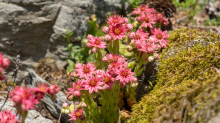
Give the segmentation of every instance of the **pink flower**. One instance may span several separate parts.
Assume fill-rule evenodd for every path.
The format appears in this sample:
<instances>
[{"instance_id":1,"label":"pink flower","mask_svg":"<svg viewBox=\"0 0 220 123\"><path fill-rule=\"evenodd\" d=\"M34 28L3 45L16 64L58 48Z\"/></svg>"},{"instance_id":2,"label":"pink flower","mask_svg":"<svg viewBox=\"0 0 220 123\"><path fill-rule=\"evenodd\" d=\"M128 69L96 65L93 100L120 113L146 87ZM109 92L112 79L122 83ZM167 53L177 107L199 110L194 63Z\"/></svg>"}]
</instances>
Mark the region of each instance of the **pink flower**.
<instances>
[{"instance_id":1,"label":"pink flower","mask_svg":"<svg viewBox=\"0 0 220 123\"><path fill-rule=\"evenodd\" d=\"M53 85L52 85L49 87L47 89L48 94L53 95L54 95L60 91L60 88L55 84Z\"/></svg>"},{"instance_id":2,"label":"pink flower","mask_svg":"<svg viewBox=\"0 0 220 123\"><path fill-rule=\"evenodd\" d=\"M104 83L105 83L104 87L107 88L112 89L112 85L114 82L114 78L112 78L112 76L110 74L106 73L104 73L102 77Z\"/></svg>"},{"instance_id":3,"label":"pink flower","mask_svg":"<svg viewBox=\"0 0 220 123\"><path fill-rule=\"evenodd\" d=\"M125 34L127 30L126 29L126 25L118 25L114 26L110 26L110 34L113 38L114 40L118 39L122 40L123 37L127 37L126 36Z\"/></svg>"},{"instance_id":4,"label":"pink flower","mask_svg":"<svg viewBox=\"0 0 220 123\"><path fill-rule=\"evenodd\" d=\"M7 107L4 112L1 112L0 110L0 123L16 123L20 122L16 117L16 115L12 114L12 110L10 111L11 112L7 111Z\"/></svg>"},{"instance_id":5,"label":"pink flower","mask_svg":"<svg viewBox=\"0 0 220 123\"><path fill-rule=\"evenodd\" d=\"M103 81L102 83L101 81L101 77L94 76L96 77L93 76L89 78L86 79L88 80L85 80L85 82L83 86L84 86L84 90L89 90L90 95L94 90L97 94L99 88L100 89L102 90L104 88L100 86L104 85Z\"/></svg>"},{"instance_id":6,"label":"pink flower","mask_svg":"<svg viewBox=\"0 0 220 123\"><path fill-rule=\"evenodd\" d=\"M47 88L48 86L49 85L45 84L42 83L38 85L38 88L32 88L33 92L34 90L34 95L35 99L40 100L42 100L44 98L46 91L47 93Z\"/></svg>"},{"instance_id":7,"label":"pink flower","mask_svg":"<svg viewBox=\"0 0 220 123\"><path fill-rule=\"evenodd\" d=\"M81 78L84 78L85 76L85 78L93 76L93 75L95 72L96 67L95 67L93 63L89 63L89 62L85 65L84 63L81 68L77 69L76 72L78 74L75 74Z\"/></svg>"},{"instance_id":8,"label":"pink flower","mask_svg":"<svg viewBox=\"0 0 220 123\"><path fill-rule=\"evenodd\" d=\"M134 12L133 10L132 13L133 15L137 15L147 10L145 9L148 9L148 6L139 6L138 8L134 8Z\"/></svg>"},{"instance_id":9,"label":"pink flower","mask_svg":"<svg viewBox=\"0 0 220 123\"><path fill-rule=\"evenodd\" d=\"M93 36L89 34L87 37L87 38L89 42L87 44L88 47L92 47L101 48L106 48L105 44L106 46L106 43L102 41L100 37L93 37ZM88 37L89 37L89 38L88 39Z\"/></svg>"},{"instance_id":10,"label":"pink flower","mask_svg":"<svg viewBox=\"0 0 220 123\"><path fill-rule=\"evenodd\" d=\"M125 23L124 22L124 18L118 15L112 15L114 16L109 16L111 17L107 18L107 21L108 25L115 26L121 24Z\"/></svg>"},{"instance_id":11,"label":"pink flower","mask_svg":"<svg viewBox=\"0 0 220 123\"><path fill-rule=\"evenodd\" d=\"M142 21L143 21L141 25L141 27L146 27L144 28L150 27L148 28L153 28L153 26L152 25L156 23L155 20L154 16L152 14L146 13L141 13L141 17L140 15Z\"/></svg>"},{"instance_id":12,"label":"pink flower","mask_svg":"<svg viewBox=\"0 0 220 123\"><path fill-rule=\"evenodd\" d=\"M35 109L34 103L35 104L39 103L38 102L34 97L32 89L28 89L26 86L22 88L23 87L16 86L16 88L12 90L12 92L10 94L10 98L12 99L9 99L15 103L14 105L17 109L18 112L22 112L21 111L19 107L23 108L21 109L27 111L30 109Z\"/></svg>"},{"instance_id":13,"label":"pink flower","mask_svg":"<svg viewBox=\"0 0 220 123\"><path fill-rule=\"evenodd\" d=\"M146 42L142 44L140 49L139 50L149 54L152 54L154 51L156 47L156 45L154 43Z\"/></svg>"},{"instance_id":14,"label":"pink flower","mask_svg":"<svg viewBox=\"0 0 220 123\"><path fill-rule=\"evenodd\" d=\"M121 67L121 68L115 71L118 75L116 78L117 81L118 79L120 82L121 83L127 82L126 83L132 82L135 78L133 75L134 75L134 72L131 72L131 69L127 69L126 67Z\"/></svg>"},{"instance_id":15,"label":"pink flower","mask_svg":"<svg viewBox=\"0 0 220 123\"><path fill-rule=\"evenodd\" d=\"M138 29L135 33L135 38L132 40L139 41L146 41L149 34L150 33L146 33L142 30L144 29Z\"/></svg>"},{"instance_id":16,"label":"pink flower","mask_svg":"<svg viewBox=\"0 0 220 123\"><path fill-rule=\"evenodd\" d=\"M68 120L70 121L74 121L80 117L83 113L83 109L82 108L78 109L78 107L76 110L71 112L72 113L68 115L72 118L70 119Z\"/></svg>"},{"instance_id":17,"label":"pink flower","mask_svg":"<svg viewBox=\"0 0 220 123\"><path fill-rule=\"evenodd\" d=\"M156 39L157 41L157 43L158 41L162 48L163 48L167 47L168 43L167 45L168 39L167 39L169 36L170 35L165 33L168 31L161 32L163 31L159 28L157 30L155 27L154 31L154 35L152 37Z\"/></svg>"},{"instance_id":18,"label":"pink flower","mask_svg":"<svg viewBox=\"0 0 220 123\"><path fill-rule=\"evenodd\" d=\"M123 62L127 59L123 57L116 54L107 54L106 56L108 60L108 61L113 62L120 60L122 62Z\"/></svg>"}]
</instances>

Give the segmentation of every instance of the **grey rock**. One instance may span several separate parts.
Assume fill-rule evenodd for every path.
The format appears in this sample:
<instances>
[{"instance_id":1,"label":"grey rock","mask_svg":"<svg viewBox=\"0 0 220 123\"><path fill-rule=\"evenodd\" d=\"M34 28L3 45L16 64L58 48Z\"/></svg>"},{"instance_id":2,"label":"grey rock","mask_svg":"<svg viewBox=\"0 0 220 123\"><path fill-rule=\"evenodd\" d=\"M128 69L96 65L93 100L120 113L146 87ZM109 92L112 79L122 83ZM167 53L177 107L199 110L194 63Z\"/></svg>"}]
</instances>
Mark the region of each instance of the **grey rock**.
<instances>
[{"instance_id":1,"label":"grey rock","mask_svg":"<svg viewBox=\"0 0 220 123\"><path fill-rule=\"evenodd\" d=\"M66 95L62 92L61 91L56 94L56 101L51 100L50 96L49 95L45 95L45 96L43 100L41 100L45 105L46 107L52 115L53 116L58 119L60 115L62 108L62 104L66 101L70 106L73 102L66 100ZM28 74L25 78L27 79L24 79L23 83L20 84L26 85L31 88L32 87L36 87L36 86L39 82L43 83L47 83L48 85L52 85L49 83L45 80L44 80L36 74L33 70L29 69L28 70ZM68 121L70 117L66 114L62 114L60 120L63 122L68 122Z\"/></svg>"},{"instance_id":2,"label":"grey rock","mask_svg":"<svg viewBox=\"0 0 220 123\"><path fill-rule=\"evenodd\" d=\"M25 123L53 123L52 121L46 118L42 117L40 113L35 110L30 110L29 109L28 114L25 120ZM3 108L3 111L5 111L6 107L8 111L12 110L12 113L15 114L16 114L16 110L13 106L12 108L13 104L13 102L9 101L7 101ZM0 104L1 107L2 105L4 102L5 101L1 101ZM17 118L21 120L20 117L22 117L18 115Z\"/></svg>"},{"instance_id":3,"label":"grey rock","mask_svg":"<svg viewBox=\"0 0 220 123\"><path fill-rule=\"evenodd\" d=\"M77 36L81 36L88 30L88 26L87 21L92 14L96 14L97 20L100 24L104 22L106 18L106 14L111 11L115 11L119 14L122 9L130 8L127 2L124 8L120 3L121 0L9 0L0 0L0 51L4 53L8 57L12 64L10 66L7 70L7 74L6 77L12 82L11 76L15 67L15 59L16 55L20 54L20 68L18 74L18 81L21 81L22 79L27 73L26 68L31 68L32 69L36 67L37 63L41 58L48 57L52 59L56 60L60 68L63 68L68 53L63 51L64 47L67 47L67 43L63 39L62 34L65 34L67 28L74 33L73 39L77 39Z\"/></svg>"},{"instance_id":4,"label":"grey rock","mask_svg":"<svg viewBox=\"0 0 220 123\"><path fill-rule=\"evenodd\" d=\"M220 123L220 113L217 114L217 115L209 119L208 123Z\"/></svg>"}]
</instances>

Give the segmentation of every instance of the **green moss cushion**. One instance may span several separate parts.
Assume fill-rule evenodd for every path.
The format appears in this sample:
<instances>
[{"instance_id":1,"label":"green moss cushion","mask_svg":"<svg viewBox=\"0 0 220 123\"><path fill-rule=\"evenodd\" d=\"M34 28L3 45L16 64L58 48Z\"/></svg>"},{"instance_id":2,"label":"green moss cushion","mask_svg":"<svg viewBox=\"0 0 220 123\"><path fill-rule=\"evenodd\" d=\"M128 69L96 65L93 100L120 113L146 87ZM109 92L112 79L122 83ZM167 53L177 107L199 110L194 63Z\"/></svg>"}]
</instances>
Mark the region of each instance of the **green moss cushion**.
<instances>
[{"instance_id":1,"label":"green moss cushion","mask_svg":"<svg viewBox=\"0 0 220 123\"><path fill-rule=\"evenodd\" d=\"M133 109L131 121L135 123L156 123L160 122L179 123L183 122L190 123L194 123L201 122L206 123L210 117L216 114L216 112L220 111L220 73L216 71L220 68L220 42L218 36L208 31L201 31L194 29L182 29L171 32L169 39L169 48L166 49L161 53L159 62L160 64L158 67L157 83L153 90L149 94L145 95L139 103L133 106Z\"/></svg>"}]
</instances>

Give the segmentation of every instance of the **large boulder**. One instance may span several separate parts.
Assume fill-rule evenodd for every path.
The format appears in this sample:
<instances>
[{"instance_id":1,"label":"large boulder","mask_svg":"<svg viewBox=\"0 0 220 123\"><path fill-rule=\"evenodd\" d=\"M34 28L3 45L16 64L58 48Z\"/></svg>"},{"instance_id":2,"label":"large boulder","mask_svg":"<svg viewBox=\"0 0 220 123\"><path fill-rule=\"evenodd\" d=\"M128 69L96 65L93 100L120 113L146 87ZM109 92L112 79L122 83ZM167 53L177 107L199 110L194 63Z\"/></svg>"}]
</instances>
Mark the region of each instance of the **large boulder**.
<instances>
[{"instance_id":1,"label":"large boulder","mask_svg":"<svg viewBox=\"0 0 220 123\"><path fill-rule=\"evenodd\" d=\"M25 120L25 123L53 123L50 119L44 118L40 113L35 110L30 110L29 109L28 114ZM7 101L4 106L2 111L4 111L6 108L8 111L12 110L12 113L15 114L17 113L15 108L13 106L13 102L9 101ZM1 101L0 103L0 107L3 105L4 101ZM17 117L21 122L21 116L19 115Z\"/></svg>"},{"instance_id":2,"label":"large boulder","mask_svg":"<svg viewBox=\"0 0 220 123\"><path fill-rule=\"evenodd\" d=\"M119 14L122 9L120 2L120 0L10 0L9 3L5 3L4 0L0 0L0 52L3 52L9 59L12 63L7 71L8 72L7 77L11 80L12 71L15 67L15 59L16 55L20 54L20 66L18 76L18 80L21 80L26 73L27 75L26 68L35 68L37 63L40 59L45 57L49 57L56 60L58 65L62 68L65 63L66 58L68 53L63 51L63 47L67 47L67 43L63 39L62 34L65 34L67 28L74 33L73 39L77 39L76 36L81 36L87 31L88 27L87 21L92 14L96 14L98 23L104 22L106 18L106 14L111 11L115 11ZM128 4L125 5L128 7Z\"/></svg>"},{"instance_id":3,"label":"large boulder","mask_svg":"<svg viewBox=\"0 0 220 123\"><path fill-rule=\"evenodd\" d=\"M220 42L218 36L210 32L193 29L182 29L171 32L169 39L169 48L165 49L160 55L158 70L158 73L156 77L156 84L152 91L151 91L143 97L139 103L134 105L131 120L136 123L199 123L214 123L219 122L219 118L218 118L220 110L219 108L220 100L220 91L219 93L220 85L220 52L219 48L220 46Z\"/></svg>"}]
</instances>

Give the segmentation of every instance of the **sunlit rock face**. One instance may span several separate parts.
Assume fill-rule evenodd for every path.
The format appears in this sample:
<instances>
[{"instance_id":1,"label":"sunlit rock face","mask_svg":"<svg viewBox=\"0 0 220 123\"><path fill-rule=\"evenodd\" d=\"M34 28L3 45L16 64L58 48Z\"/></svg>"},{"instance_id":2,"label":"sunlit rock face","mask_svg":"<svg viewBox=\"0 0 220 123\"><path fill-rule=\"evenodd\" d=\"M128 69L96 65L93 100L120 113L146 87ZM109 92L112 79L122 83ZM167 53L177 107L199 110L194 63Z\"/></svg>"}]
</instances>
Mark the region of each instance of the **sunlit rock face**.
<instances>
[{"instance_id":1,"label":"sunlit rock face","mask_svg":"<svg viewBox=\"0 0 220 123\"><path fill-rule=\"evenodd\" d=\"M15 67L15 61L16 55L20 55L20 66L18 76L18 80L21 80L22 77L27 74L26 69L30 68L34 69L36 66L39 59L46 57L50 57L56 60L59 67L63 68L68 53L63 51L63 48L67 46L67 43L63 40L62 34L65 34L67 28L74 33L73 41L77 39L77 36L81 36L87 31L88 27L87 21L92 14L96 14L98 23L101 23L105 21L107 13L113 11L120 13L122 6L121 8L120 0L11 0L7 4L5 0L0 0L0 52L3 52L9 59L12 63L7 71L6 77L11 80L11 76Z\"/></svg>"}]
</instances>

